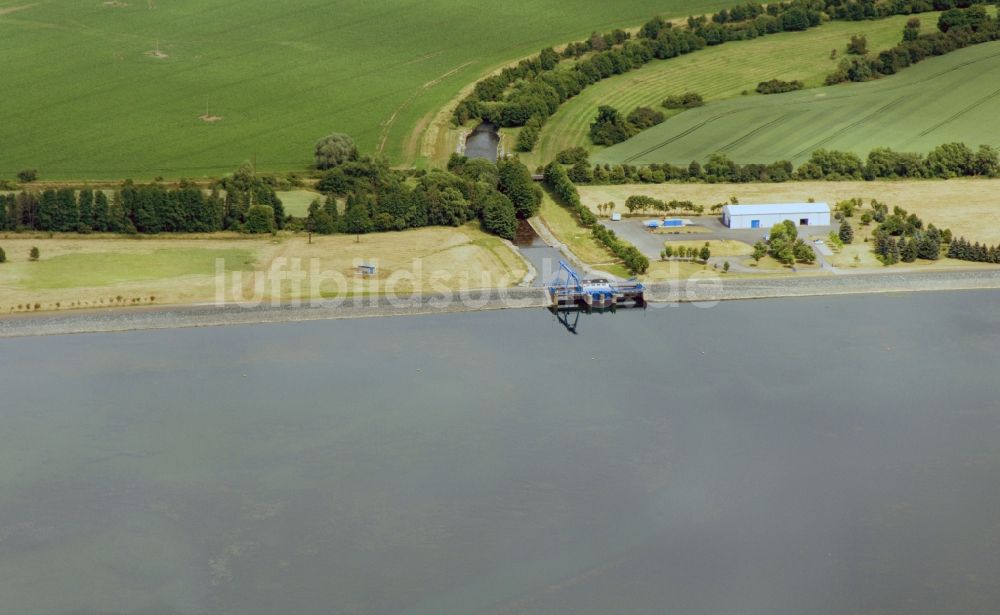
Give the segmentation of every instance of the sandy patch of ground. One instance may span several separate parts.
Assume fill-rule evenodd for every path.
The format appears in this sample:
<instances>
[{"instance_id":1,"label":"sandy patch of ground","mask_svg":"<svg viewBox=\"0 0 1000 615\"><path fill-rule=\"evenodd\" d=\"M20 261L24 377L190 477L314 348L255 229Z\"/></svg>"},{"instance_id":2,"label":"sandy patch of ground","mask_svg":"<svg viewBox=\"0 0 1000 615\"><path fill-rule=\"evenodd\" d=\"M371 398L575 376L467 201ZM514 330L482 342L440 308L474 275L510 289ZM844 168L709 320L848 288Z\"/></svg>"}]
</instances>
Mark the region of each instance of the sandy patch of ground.
<instances>
[{"instance_id":1,"label":"sandy patch of ground","mask_svg":"<svg viewBox=\"0 0 1000 615\"><path fill-rule=\"evenodd\" d=\"M202 114L199 119L207 123L214 123L222 120L225 118L222 116L207 114Z\"/></svg>"}]
</instances>

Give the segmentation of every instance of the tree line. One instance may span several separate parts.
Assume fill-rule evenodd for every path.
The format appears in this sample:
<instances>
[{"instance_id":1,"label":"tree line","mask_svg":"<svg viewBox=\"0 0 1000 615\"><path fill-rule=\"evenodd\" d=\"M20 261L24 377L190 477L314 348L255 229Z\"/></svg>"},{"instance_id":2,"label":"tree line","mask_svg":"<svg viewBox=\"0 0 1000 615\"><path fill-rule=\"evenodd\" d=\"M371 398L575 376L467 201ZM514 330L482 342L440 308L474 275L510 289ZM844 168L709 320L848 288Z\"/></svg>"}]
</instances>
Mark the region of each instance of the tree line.
<instances>
[{"instance_id":1,"label":"tree line","mask_svg":"<svg viewBox=\"0 0 1000 615\"><path fill-rule=\"evenodd\" d=\"M158 183L140 184L127 180L109 196L105 191L87 188L77 191L70 188L27 191L0 197L0 230L84 233L97 232L126 233L185 233L230 230L255 233L267 232L282 228L285 222L283 206L272 187L254 175L251 167L245 165L232 176L217 182L209 193L189 182L182 182L178 188L168 188Z\"/></svg>"},{"instance_id":2,"label":"tree line","mask_svg":"<svg viewBox=\"0 0 1000 615\"><path fill-rule=\"evenodd\" d=\"M990 16L982 4L966 5L970 8L951 8L940 15L938 22L938 31L920 35L920 20L915 18L908 21L903 32L903 40L893 48L881 52L873 57L866 56L843 59L837 70L826 77L825 84L830 85L848 81L863 82L894 74L929 57L943 55L974 44L1000 40L1000 21Z\"/></svg>"},{"instance_id":3,"label":"tree line","mask_svg":"<svg viewBox=\"0 0 1000 615\"><path fill-rule=\"evenodd\" d=\"M977 262L1000 264L1000 244L991 247L977 242L973 244L969 242L962 237L951 242L947 254L948 258Z\"/></svg>"},{"instance_id":4,"label":"tree line","mask_svg":"<svg viewBox=\"0 0 1000 615\"><path fill-rule=\"evenodd\" d=\"M682 211L697 215L704 213L704 206L695 204L689 200L680 201L676 200L665 201L644 195L632 195L626 198L625 205L626 209L631 213L653 211L664 213L674 211Z\"/></svg>"},{"instance_id":5,"label":"tree line","mask_svg":"<svg viewBox=\"0 0 1000 615\"><path fill-rule=\"evenodd\" d=\"M576 187L569 178L564 167L555 161L546 166L544 172L544 182L559 203L571 209L583 226L591 228L592 235L599 242L605 246L622 261L632 274L638 274L645 273L650 265L649 260L634 246L628 242L617 237L615 233L599 224L595 215L581 203Z\"/></svg>"},{"instance_id":6,"label":"tree line","mask_svg":"<svg viewBox=\"0 0 1000 615\"><path fill-rule=\"evenodd\" d=\"M1000 177L1000 151L989 145L981 145L975 150L963 143L946 143L936 147L926 154L896 151L889 148L875 148L863 159L855 153L823 149L815 150L806 161L796 169L790 161L779 161L767 164L756 163L738 164L723 153L712 154L704 164L693 160L687 167L664 163L639 166L631 165L589 164L585 151L577 148L558 155L556 161L570 163L568 175L573 182L579 184L610 185L641 183L687 182L692 183L737 183L824 180L828 181L920 178Z\"/></svg>"}]
</instances>

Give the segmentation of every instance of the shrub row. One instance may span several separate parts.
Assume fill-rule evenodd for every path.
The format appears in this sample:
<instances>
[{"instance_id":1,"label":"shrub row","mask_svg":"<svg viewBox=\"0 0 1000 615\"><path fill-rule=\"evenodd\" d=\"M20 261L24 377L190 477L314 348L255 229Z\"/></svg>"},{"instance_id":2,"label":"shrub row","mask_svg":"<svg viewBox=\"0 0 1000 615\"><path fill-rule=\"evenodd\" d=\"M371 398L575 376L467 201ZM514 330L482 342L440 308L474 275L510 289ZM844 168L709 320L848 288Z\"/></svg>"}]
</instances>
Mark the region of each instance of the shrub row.
<instances>
[{"instance_id":1,"label":"shrub row","mask_svg":"<svg viewBox=\"0 0 1000 615\"><path fill-rule=\"evenodd\" d=\"M801 80L786 81L775 79L758 83L756 91L761 94L775 94L804 89L804 84Z\"/></svg>"},{"instance_id":2,"label":"shrub row","mask_svg":"<svg viewBox=\"0 0 1000 615\"><path fill-rule=\"evenodd\" d=\"M543 181L553 194L559 203L571 209L577 216L582 225L588 227L592 226L597 222L597 218L589 209L582 205L575 185L569 178L564 168L556 163L551 163L544 169Z\"/></svg>"},{"instance_id":3,"label":"shrub row","mask_svg":"<svg viewBox=\"0 0 1000 615\"><path fill-rule=\"evenodd\" d=\"M613 230L608 229L602 225L596 224L592 228L592 234L594 238L605 246L621 260L632 274L641 274L646 272L650 264L649 260L632 244L617 237Z\"/></svg>"},{"instance_id":4,"label":"shrub row","mask_svg":"<svg viewBox=\"0 0 1000 615\"><path fill-rule=\"evenodd\" d=\"M574 164L572 177L576 183L611 184L680 182L719 183L782 182L796 180L866 180L910 178L1000 177L1000 152L992 146L982 144L976 151L962 143L947 143L934 148L926 155L914 152L898 152L889 148L873 149L864 160L855 153L821 149L814 151L808 160L796 169L789 161L780 161L768 164L738 164L723 154L712 154L704 165L694 160L686 167L665 163L642 166L628 165L595 165L583 174L576 169L582 164L579 160Z\"/></svg>"},{"instance_id":5,"label":"shrub row","mask_svg":"<svg viewBox=\"0 0 1000 615\"><path fill-rule=\"evenodd\" d=\"M594 238L604 245L623 261L626 267L634 274L645 273L649 266L648 258L641 254L637 248L629 243L618 238L613 232L598 224L596 216L581 203L577 189L568 176L564 168L559 164L553 161L544 169L544 181L559 203L571 209L576 215L582 225L591 228Z\"/></svg>"}]
</instances>

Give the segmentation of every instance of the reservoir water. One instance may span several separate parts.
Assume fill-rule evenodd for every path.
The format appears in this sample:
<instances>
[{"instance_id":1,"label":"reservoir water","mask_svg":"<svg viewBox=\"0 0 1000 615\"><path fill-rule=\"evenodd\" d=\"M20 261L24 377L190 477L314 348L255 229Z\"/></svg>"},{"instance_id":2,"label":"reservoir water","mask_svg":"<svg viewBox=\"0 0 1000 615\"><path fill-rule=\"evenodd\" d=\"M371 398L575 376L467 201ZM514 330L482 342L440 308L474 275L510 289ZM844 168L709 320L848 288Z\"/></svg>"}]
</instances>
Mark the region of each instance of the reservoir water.
<instances>
[{"instance_id":1,"label":"reservoir water","mask_svg":"<svg viewBox=\"0 0 1000 615\"><path fill-rule=\"evenodd\" d=\"M0 612L20 615L531 614L780 614L929 613L996 614L1000 601L1000 292L975 292L732 302L707 309L690 305L580 317L575 336L541 310L0 340Z\"/></svg>"},{"instance_id":2,"label":"reservoir water","mask_svg":"<svg viewBox=\"0 0 1000 615\"><path fill-rule=\"evenodd\" d=\"M496 126L486 121L479 125L470 133L466 139L465 155L470 158L483 158L495 163L498 156L498 147L500 143L500 137Z\"/></svg>"}]
</instances>

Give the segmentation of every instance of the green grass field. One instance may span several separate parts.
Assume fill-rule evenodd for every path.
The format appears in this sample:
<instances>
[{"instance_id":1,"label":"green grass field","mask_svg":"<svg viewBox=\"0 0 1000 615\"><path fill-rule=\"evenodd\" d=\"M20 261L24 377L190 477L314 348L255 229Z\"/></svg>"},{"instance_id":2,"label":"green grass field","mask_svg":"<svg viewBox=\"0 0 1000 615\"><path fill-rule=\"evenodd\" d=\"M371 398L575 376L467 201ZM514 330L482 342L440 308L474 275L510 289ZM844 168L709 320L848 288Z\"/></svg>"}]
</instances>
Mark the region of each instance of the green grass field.
<instances>
[{"instance_id":1,"label":"green grass field","mask_svg":"<svg viewBox=\"0 0 1000 615\"><path fill-rule=\"evenodd\" d=\"M722 152L739 162L768 162L784 159L800 164L816 149L823 148L852 151L863 155L877 146L906 151L925 151L944 142L963 141L973 146L985 143L1000 146L1000 133L991 129L1000 110L1000 43L986 43L929 59L888 78L866 83L854 83L776 95L728 99L687 111L623 143L605 149L592 157L596 162L642 164L657 162L684 164L693 160L704 160L714 152Z\"/></svg>"},{"instance_id":2,"label":"green grass field","mask_svg":"<svg viewBox=\"0 0 1000 615\"><path fill-rule=\"evenodd\" d=\"M11 266L17 269L11 274L23 288L31 290L110 286L116 284L204 274L214 271L217 259L224 259L228 271L252 269L255 259L249 250L227 249L159 249L147 253L109 252L65 254L31 263L19 263Z\"/></svg>"},{"instance_id":3,"label":"green grass field","mask_svg":"<svg viewBox=\"0 0 1000 615\"><path fill-rule=\"evenodd\" d=\"M383 151L394 163L414 158L420 138L411 136L415 127L487 70L551 45L581 38L593 31L638 25L658 12L670 16L704 12L730 5L732 0L575 0L571 11L558 0L512 0L487 7L472 0L394 0L390 2L304 0L235 2L219 0L135 0L128 2L79 2L0 0L0 65L4 66L3 93L4 118L0 125L0 177L10 177L24 167L38 168L43 179L98 179L218 176L255 157L261 171L301 169L309 164L316 139L335 130L352 134L363 151Z\"/></svg>"},{"instance_id":4,"label":"green grass field","mask_svg":"<svg viewBox=\"0 0 1000 615\"><path fill-rule=\"evenodd\" d=\"M776 34L750 41L728 43L669 60L651 62L638 70L599 82L564 104L547 122L535 151L521 157L531 165L548 163L560 150L579 145L594 151L602 149L589 142L589 127L600 105L611 105L626 114L638 106L649 106L668 113L660 105L665 97L691 91L698 92L708 101L739 97L744 90L751 92L751 100L762 98L753 91L759 82L771 79L803 80L807 87L820 86L827 74L834 71L844 54L851 34L865 34L871 50L887 49L899 42L904 25L911 16L897 16L880 20L856 22L830 22L808 31ZM935 27L938 13L919 15L925 30ZM837 57L830 58L832 49L838 49Z\"/></svg>"}]
</instances>

